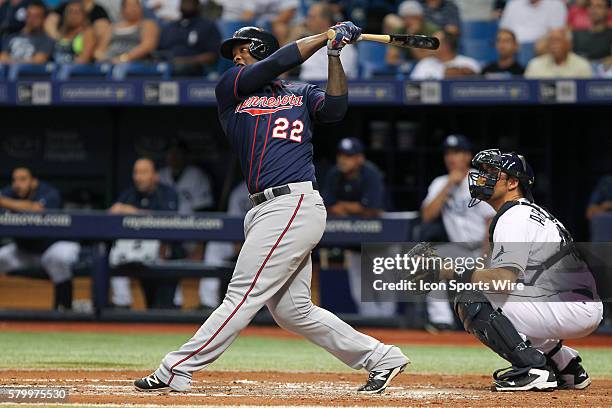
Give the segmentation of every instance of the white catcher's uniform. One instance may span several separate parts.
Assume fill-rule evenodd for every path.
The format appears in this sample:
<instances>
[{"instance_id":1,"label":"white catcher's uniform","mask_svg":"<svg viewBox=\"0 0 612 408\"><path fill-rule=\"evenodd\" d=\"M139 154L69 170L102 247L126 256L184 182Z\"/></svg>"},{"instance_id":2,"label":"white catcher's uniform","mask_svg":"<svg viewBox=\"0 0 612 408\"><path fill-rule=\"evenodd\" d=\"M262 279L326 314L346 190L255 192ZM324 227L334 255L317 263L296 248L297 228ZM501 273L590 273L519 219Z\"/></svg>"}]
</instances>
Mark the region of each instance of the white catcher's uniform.
<instances>
[{"instance_id":1,"label":"white catcher's uniform","mask_svg":"<svg viewBox=\"0 0 612 408\"><path fill-rule=\"evenodd\" d=\"M597 295L594 279L588 269L578 270L571 274L559 272L558 267L564 261L560 261L543 272L536 278L537 272L534 268L541 265L557 252L564 241L560 229L566 230L560 222L550 215L547 211L525 199L520 199L521 205L515 205L500 215L494 227L490 268L505 267L519 272L519 279L534 286L529 286L523 291L516 291L508 295L484 293L495 308L500 308L523 337L531 341L532 345L544 353L550 352L561 340L585 337L594 331L602 320L603 306ZM578 355L577 351L564 345L552 358L560 370L564 369L571 360ZM560 277L573 288L579 288L592 293L595 300L584 295L563 290L559 282L551 286L550 282ZM556 291L545 289L555 287Z\"/></svg>"}]
</instances>

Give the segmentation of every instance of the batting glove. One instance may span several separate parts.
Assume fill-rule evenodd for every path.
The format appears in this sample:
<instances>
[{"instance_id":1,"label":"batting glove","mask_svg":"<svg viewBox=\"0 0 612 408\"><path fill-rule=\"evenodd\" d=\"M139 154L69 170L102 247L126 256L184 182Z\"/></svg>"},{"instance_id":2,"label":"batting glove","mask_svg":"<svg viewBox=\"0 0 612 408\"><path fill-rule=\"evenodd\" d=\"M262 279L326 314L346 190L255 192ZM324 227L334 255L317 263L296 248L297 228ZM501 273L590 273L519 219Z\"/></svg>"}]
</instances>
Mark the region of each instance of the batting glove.
<instances>
[{"instance_id":1,"label":"batting glove","mask_svg":"<svg viewBox=\"0 0 612 408\"><path fill-rule=\"evenodd\" d=\"M337 24L331 27L336 33L335 37L327 42L327 54L333 56L339 56L342 49L345 45L356 42L363 30L350 21L346 21Z\"/></svg>"}]
</instances>

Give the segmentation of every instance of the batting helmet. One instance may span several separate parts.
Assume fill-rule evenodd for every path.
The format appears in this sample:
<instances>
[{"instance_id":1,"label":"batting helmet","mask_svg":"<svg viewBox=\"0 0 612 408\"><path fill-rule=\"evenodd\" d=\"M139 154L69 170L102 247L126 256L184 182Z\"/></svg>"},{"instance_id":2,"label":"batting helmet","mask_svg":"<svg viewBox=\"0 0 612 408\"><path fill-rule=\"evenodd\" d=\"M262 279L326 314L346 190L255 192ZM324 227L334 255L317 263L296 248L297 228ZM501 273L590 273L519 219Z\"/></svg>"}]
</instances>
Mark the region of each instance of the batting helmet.
<instances>
[{"instance_id":1,"label":"batting helmet","mask_svg":"<svg viewBox=\"0 0 612 408\"><path fill-rule=\"evenodd\" d=\"M232 38L226 40L222 43L220 51L222 56L227 59L233 60L233 56L232 51L235 46L242 43L249 43L249 52L256 60L262 60L270 55L279 49L279 44L276 38L270 33L260 28L251 26L241 28L234 33Z\"/></svg>"},{"instance_id":2,"label":"batting helmet","mask_svg":"<svg viewBox=\"0 0 612 408\"><path fill-rule=\"evenodd\" d=\"M513 152L507 153L503 153L498 149L490 149L479 152L475 155L472 161L472 166L476 169L469 172L469 189L472 199L469 204L470 208L482 200L488 200L493 194L495 185L499 179L500 173L503 172L519 180L519 184L524 195L529 201L533 201L533 196L531 190L535 182L534 172L523 156ZM490 171L494 169L499 171Z\"/></svg>"}]
</instances>

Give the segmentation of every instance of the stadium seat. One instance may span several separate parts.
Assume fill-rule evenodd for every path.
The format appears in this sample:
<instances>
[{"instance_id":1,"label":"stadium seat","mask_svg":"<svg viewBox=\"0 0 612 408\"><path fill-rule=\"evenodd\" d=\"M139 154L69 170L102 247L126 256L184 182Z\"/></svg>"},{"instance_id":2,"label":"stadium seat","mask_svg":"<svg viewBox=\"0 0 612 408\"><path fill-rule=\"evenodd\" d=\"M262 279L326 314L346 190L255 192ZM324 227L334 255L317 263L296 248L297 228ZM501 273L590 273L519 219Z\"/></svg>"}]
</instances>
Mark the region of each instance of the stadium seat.
<instances>
[{"instance_id":1,"label":"stadium seat","mask_svg":"<svg viewBox=\"0 0 612 408\"><path fill-rule=\"evenodd\" d=\"M134 78L146 78L169 79L171 75L171 68L170 64L164 62L162 63L133 62L115 65L112 70L112 79L117 80L123 80L129 77Z\"/></svg>"},{"instance_id":2,"label":"stadium seat","mask_svg":"<svg viewBox=\"0 0 612 408\"><path fill-rule=\"evenodd\" d=\"M524 66L527 66L530 60L534 58L535 56L535 44L533 43L523 43L525 44L521 44L519 49L518 56L518 62Z\"/></svg>"},{"instance_id":3,"label":"stadium seat","mask_svg":"<svg viewBox=\"0 0 612 408\"><path fill-rule=\"evenodd\" d=\"M494 61L497 57L497 53L492 40L475 40L477 39L467 40L467 39L462 42L462 51L464 55L474 58L482 64Z\"/></svg>"},{"instance_id":4,"label":"stadium seat","mask_svg":"<svg viewBox=\"0 0 612 408\"><path fill-rule=\"evenodd\" d=\"M359 42L358 44L360 73L362 78L372 78L377 71L381 71L387 68L387 65L385 61L386 49L386 45L374 42Z\"/></svg>"},{"instance_id":5,"label":"stadium seat","mask_svg":"<svg viewBox=\"0 0 612 408\"><path fill-rule=\"evenodd\" d=\"M11 64L8 69L8 79L11 81L16 81L22 79L52 79L54 75L56 67L54 63L48 63L46 64Z\"/></svg>"},{"instance_id":6,"label":"stadium seat","mask_svg":"<svg viewBox=\"0 0 612 408\"><path fill-rule=\"evenodd\" d=\"M496 35L498 27L497 21L493 20L491 21L463 21L461 28L461 33L462 39L470 39L477 40L494 39Z\"/></svg>"},{"instance_id":7,"label":"stadium seat","mask_svg":"<svg viewBox=\"0 0 612 408\"><path fill-rule=\"evenodd\" d=\"M6 66L4 64L0 64L0 80L4 80L6 75Z\"/></svg>"},{"instance_id":8,"label":"stadium seat","mask_svg":"<svg viewBox=\"0 0 612 408\"><path fill-rule=\"evenodd\" d=\"M58 67L56 75L56 79L63 81L74 79L108 79L111 72L112 65L108 63L103 64L63 64Z\"/></svg>"}]
</instances>

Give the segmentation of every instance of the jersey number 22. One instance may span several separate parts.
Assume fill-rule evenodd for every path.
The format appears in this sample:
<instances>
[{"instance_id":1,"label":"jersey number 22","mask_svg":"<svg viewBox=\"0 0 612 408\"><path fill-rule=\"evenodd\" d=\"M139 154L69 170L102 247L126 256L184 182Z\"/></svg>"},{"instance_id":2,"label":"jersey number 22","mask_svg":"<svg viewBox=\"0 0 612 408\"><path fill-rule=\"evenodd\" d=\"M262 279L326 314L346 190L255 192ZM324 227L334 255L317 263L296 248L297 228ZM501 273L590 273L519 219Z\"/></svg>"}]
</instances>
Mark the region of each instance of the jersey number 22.
<instances>
[{"instance_id":1,"label":"jersey number 22","mask_svg":"<svg viewBox=\"0 0 612 408\"><path fill-rule=\"evenodd\" d=\"M273 129L272 138L287 139L287 130L289 127L289 120L283 117L279 117L274 123L275 127ZM291 125L291 129L289 135L289 140L300 143L302 140L302 133L304 129L304 125L302 121L296 119Z\"/></svg>"}]
</instances>

